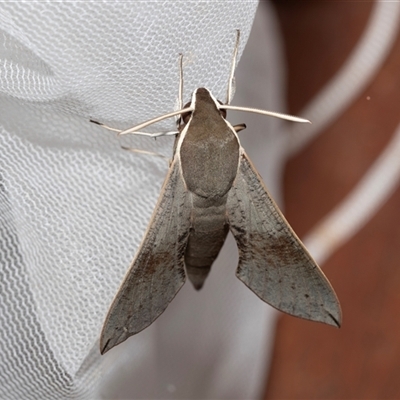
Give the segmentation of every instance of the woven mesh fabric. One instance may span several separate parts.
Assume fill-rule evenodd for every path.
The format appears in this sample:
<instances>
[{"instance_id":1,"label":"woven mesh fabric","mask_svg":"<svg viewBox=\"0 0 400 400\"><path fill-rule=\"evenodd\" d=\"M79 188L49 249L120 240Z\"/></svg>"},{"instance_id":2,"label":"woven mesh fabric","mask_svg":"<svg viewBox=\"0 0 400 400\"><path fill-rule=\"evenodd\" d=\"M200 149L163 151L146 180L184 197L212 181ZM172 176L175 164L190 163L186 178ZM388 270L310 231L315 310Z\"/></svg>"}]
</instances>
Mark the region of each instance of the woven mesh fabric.
<instances>
[{"instance_id":1,"label":"woven mesh fabric","mask_svg":"<svg viewBox=\"0 0 400 400\"><path fill-rule=\"evenodd\" d=\"M241 29L240 55L247 41L257 6L257 2L127 2L118 3L0 3L0 317L0 397L5 399L86 398L110 397L111 380L115 378L118 365L130 360L137 362L136 372L131 377L137 389L132 396L157 398L194 393L199 397L230 397L232 392L227 390L251 363L257 347L250 349L235 346L235 329L251 318L256 325L244 325L236 335L261 343L265 306L234 277L236 250L229 242L225 261L227 268L210 277L201 293L197 293L187 284L162 317L152 326L103 357L99 356L98 339L104 317L145 231L168 166L164 159L123 152L114 134L90 123L89 117L123 129L177 108L178 89L178 53L184 53L184 102L195 87L205 86L224 101L236 30ZM172 336L183 352L189 354L196 379L190 380L182 373L183 384L177 381L174 357L167 352L174 347L168 340ZM125 144L171 156L173 139L132 137ZM253 393L258 374L250 382L234 385L239 398ZM148 129L154 131L174 129L172 118ZM216 358L215 348L228 355L220 362ZM258 360L253 368L262 366ZM196 339L200 343L194 351Z\"/></svg>"}]
</instances>

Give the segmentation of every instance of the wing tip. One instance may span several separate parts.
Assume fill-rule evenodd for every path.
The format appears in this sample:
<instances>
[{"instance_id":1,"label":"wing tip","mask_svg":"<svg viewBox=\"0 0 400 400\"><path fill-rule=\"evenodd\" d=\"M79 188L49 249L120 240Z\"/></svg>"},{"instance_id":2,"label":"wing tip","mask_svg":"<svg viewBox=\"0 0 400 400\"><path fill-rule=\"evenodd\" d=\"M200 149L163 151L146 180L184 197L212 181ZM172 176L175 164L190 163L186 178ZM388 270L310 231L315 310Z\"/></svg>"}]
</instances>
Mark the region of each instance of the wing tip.
<instances>
[{"instance_id":1,"label":"wing tip","mask_svg":"<svg viewBox=\"0 0 400 400\"><path fill-rule=\"evenodd\" d=\"M102 333L100 340L100 351L101 355L103 355L114 347L125 341L127 339L132 335L135 333L129 333L127 329L124 329L119 335L114 333L112 334L108 334Z\"/></svg>"},{"instance_id":2,"label":"wing tip","mask_svg":"<svg viewBox=\"0 0 400 400\"><path fill-rule=\"evenodd\" d=\"M101 341L100 344L100 354L103 355L113 347L110 346L109 348L109 344L111 339L108 339L106 343L105 344L104 346Z\"/></svg>"},{"instance_id":3,"label":"wing tip","mask_svg":"<svg viewBox=\"0 0 400 400\"><path fill-rule=\"evenodd\" d=\"M341 328L342 323L342 319L341 314L339 311L337 317L331 313L329 312L328 311L328 315L331 320L330 322L329 320L329 324L336 327L337 328Z\"/></svg>"}]
</instances>

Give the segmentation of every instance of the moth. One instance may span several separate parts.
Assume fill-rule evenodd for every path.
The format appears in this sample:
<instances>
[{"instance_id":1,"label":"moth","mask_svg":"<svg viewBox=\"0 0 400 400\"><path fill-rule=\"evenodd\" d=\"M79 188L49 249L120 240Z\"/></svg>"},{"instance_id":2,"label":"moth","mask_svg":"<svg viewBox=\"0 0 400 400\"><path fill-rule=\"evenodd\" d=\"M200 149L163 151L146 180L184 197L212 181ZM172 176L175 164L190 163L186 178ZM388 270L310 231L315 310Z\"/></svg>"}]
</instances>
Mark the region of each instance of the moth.
<instances>
[{"instance_id":1,"label":"moth","mask_svg":"<svg viewBox=\"0 0 400 400\"><path fill-rule=\"evenodd\" d=\"M196 290L201 288L230 231L236 240L239 253L239 263L235 275L262 300L279 310L298 317L340 327L341 321L341 309L334 290L325 276L294 232L269 194L262 180L240 143L238 133L245 125L232 126L225 118L227 109L255 112L301 122L307 121L300 118L267 111L230 106L229 102L231 97L240 32L238 30L228 86L226 104L220 103L206 87L195 90L189 104L182 108L183 76L181 54L180 69L179 110L151 120L125 131L115 130L121 134L146 134L138 131L152 123L180 114L177 131L167 134L176 134L174 154L157 203L143 240L106 317L100 339L100 350L103 354L129 337L143 330L157 319L176 295L188 277ZM99 124L109 129L115 129ZM162 134L147 134L153 136Z\"/></svg>"}]
</instances>

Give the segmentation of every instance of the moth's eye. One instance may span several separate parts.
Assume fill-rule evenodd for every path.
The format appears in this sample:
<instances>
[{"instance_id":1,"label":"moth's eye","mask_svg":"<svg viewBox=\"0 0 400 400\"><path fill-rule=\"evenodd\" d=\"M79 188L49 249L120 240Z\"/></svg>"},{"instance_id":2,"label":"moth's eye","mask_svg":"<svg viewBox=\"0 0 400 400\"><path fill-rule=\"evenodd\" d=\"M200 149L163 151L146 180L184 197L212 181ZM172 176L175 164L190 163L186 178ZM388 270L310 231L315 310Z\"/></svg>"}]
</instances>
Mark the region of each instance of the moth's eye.
<instances>
[{"instance_id":1,"label":"moth's eye","mask_svg":"<svg viewBox=\"0 0 400 400\"><path fill-rule=\"evenodd\" d=\"M219 112L220 110L220 114L225 120L227 115L227 110L225 109L220 109ZM219 104L223 105L223 103L222 102L218 100Z\"/></svg>"},{"instance_id":2,"label":"moth's eye","mask_svg":"<svg viewBox=\"0 0 400 400\"><path fill-rule=\"evenodd\" d=\"M182 124L185 125L188 123L190 118L192 114L192 112L181 113L181 117L180 119ZM185 104L184 108L185 108L189 107L191 103L189 102Z\"/></svg>"}]
</instances>

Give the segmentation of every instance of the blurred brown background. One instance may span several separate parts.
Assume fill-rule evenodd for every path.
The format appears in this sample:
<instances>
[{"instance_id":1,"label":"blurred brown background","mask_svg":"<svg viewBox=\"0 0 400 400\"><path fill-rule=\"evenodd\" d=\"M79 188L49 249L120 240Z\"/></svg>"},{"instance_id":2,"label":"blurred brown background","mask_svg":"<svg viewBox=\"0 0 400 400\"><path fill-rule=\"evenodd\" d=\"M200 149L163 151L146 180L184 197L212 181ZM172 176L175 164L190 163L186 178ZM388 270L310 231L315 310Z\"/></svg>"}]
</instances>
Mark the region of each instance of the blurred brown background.
<instances>
[{"instance_id":1,"label":"blurred brown background","mask_svg":"<svg viewBox=\"0 0 400 400\"><path fill-rule=\"evenodd\" d=\"M400 399L400 190L398 189L360 231L330 257L323 267L341 302L343 314L343 324L340 330L286 316L279 316L273 357L265 399ZM400 121L400 41L397 37L389 56L365 89L344 113L300 153L290 159L285 172L285 213L295 231L302 237L352 190L388 143ZM362 35L374 6L373 2L339 1L276 1L272 2L276 9L284 38L288 68L288 98L289 112L296 115L304 106L340 68Z\"/></svg>"}]
</instances>

